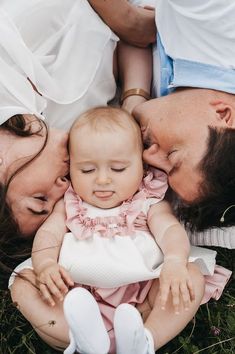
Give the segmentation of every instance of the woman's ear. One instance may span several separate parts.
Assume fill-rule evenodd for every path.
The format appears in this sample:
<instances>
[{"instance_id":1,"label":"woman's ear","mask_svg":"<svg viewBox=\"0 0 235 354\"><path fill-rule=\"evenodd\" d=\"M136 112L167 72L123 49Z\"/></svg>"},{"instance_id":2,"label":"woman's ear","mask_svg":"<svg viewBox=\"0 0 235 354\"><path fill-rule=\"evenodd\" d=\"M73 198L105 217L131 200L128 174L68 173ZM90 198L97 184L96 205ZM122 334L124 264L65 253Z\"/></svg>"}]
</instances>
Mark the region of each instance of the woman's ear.
<instances>
[{"instance_id":1,"label":"woman's ear","mask_svg":"<svg viewBox=\"0 0 235 354\"><path fill-rule=\"evenodd\" d=\"M232 105L226 102L226 103L220 100L217 100L212 102L212 105L215 110L217 116L217 120L221 121L224 127L228 127L229 128L234 127L235 129L235 106Z\"/></svg>"}]
</instances>

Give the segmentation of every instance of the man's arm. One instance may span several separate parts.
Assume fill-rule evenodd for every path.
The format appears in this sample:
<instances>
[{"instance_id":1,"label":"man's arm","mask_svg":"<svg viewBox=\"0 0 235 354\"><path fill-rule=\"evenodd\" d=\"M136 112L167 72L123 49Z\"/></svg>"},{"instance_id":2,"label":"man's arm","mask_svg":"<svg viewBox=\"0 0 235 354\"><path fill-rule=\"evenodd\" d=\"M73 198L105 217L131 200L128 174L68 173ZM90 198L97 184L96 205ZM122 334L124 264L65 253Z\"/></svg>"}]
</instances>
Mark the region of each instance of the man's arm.
<instances>
[{"instance_id":1,"label":"man's arm","mask_svg":"<svg viewBox=\"0 0 235 354\"><path fill-rule=\"evenodd\" d=\"M146 47L151 43L155 43L156 35L155 14L153 9L137 7L124 0L89 0L90 4L103 20L122 40L127 42L133 45L141 47Z\"/></svg>"}]
</instances>

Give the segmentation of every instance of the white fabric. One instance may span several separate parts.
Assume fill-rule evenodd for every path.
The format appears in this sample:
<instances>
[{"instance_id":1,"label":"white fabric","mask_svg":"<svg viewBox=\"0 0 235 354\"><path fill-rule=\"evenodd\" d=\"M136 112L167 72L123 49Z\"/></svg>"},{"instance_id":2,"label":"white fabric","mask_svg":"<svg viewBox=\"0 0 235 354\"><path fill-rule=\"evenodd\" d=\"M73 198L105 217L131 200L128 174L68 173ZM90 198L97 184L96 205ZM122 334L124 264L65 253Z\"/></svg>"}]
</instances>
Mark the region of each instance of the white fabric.
<instances>
[{"instance_id":1,"label":"white fabric","mask_svg":"<svg viewBox=\"0 0 235 354\"><path fill-rule=\"evenodd\" d=\"M102 237L95 233L93 237L83 240L77 240L74 235L70 232L65 235L63 243L60 252L59 262L69 271L74 281L82 284L107 288L111 288L159 277L163 255L150 233L146 231L136 231L135 235L117 236L110 238ZM198 264L203 274L213 274L215 263L215 258L216 252L195 247L192 247L189 262L196 261ZM118 215L119 208L102 210L90 205L86 204L87 216L94 217L99 212L99 216L103 216ZM146 205L144 205L142 210L146 211Z\"/></svg>"},{"instance_id":2,"label":"white fabric","mask_svg":"<svg viewBox=\"0 0 235 354\"><path fill-rule=\"evenodd\" d=\"M189 235L190 241L192 245L207 246L214 246L226 248L231 249L235 249L235 226L231 227L229 227L222 229L218 228L214 228L206 230L202 232L198 232L188 233Z\"/></svg>"},{"instance_id":3,"label":"white fabric","mask_svg":"<svg viewBox=\"0 0 235 354\"><path fill-rule=\"evenodd\" d=\"M114 96L116 87L113 75L113 53L118 39L93 10L87 1L81 0L26 0L22 1L12 0L0 0L0 93L1 97L0 116L0 124L14 114L21 113L28 113L35 114L40 117L42 112L48 123L53 126L65 129L69 129L74 120L81 113L89 108L99 105L105 105ZM27 79L28 76L43 97L36 93Z\"/></svg>"},{"instance_id":4,"label":"white fabric","mask_svg":"<svg viewBox=\"0 0 235 354\"><path fill-rule=\"evenodd\" d=\"M116 347L116 354L155 354L154 345L154 341L152 335L150 331L144 328L144 324L141 316L138 310L133 306L129 304L123 303L117 307L114 317L114 327Z\"/></svg>"},{"instance_id":5,"label":"white fabric","mask_svg":"<svg viewBox=\"0 0 235 354\"><path fill-rule=\"evenodd\" d=\"M93 354L104 354L109 352L110 344L110 340L102 318L98 304L92 294L87 290L83 288L75 288L66 295L63 305L65 318L68 324L70 331L70 336L71 342L68 348L64 352L64 354L73 354L76 350L80 353Z\"/></svg>"},{"instance_id":6,"label":"white fabric","mask_svg":"<svg viewBox=\"0 0 235 354\"><path fill-rule=\"evenodd\" d=\"M143 6L148 6L155 7L156 0L129 0L129 3L130 1L133 5L138 6L145 7Z\"/></svg>"},{"instance_id":7,"label":"white fabric","mask_svg":"<svg viewBox=\"0 0 235 354\"><path fill-rule=\"evenodd\" d=\"M235 14L235 0L167 0L158 0L157 4L156 19L157 26L166 54L173 58L183 59L196 61L208 64L221 66L227 68L235 68L235 28L234 24Z\"/></svg>"}]
</instances>

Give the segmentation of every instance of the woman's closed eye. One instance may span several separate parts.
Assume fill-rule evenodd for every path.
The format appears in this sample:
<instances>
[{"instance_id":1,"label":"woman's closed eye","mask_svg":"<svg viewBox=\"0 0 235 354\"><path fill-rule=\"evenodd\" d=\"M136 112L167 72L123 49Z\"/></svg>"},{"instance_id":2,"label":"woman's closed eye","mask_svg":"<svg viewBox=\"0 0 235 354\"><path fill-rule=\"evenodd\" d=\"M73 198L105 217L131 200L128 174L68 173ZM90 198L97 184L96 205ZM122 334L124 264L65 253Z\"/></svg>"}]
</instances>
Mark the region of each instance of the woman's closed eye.
<instances>
[{"instance_id":1,"label":"woman's closed eye","mask_svg":"<svg viewBox=\"0 0 235 354\"><path fill-rule=\"evenodd\" d=\"M35 215L47 215L49 214L49 210L44 206L47 205L48 199L48 197L42 194L37 194L39 195L34 195L29 204L27 208L30 212L31 213Z\"/></svg>"},{"instance_id":2,"label":"woman's closed eye","mask_svg":"<svg viewBox=\"0 0 235 354\"><path fill-rule=\"evenodd\" d=\"M49 211L45 209L44 209L40 211L38 211L28 207L27 209L32 213L32 214L41 216L42 215L48 215L49 213Z\"/></svg>"}]
</instances>

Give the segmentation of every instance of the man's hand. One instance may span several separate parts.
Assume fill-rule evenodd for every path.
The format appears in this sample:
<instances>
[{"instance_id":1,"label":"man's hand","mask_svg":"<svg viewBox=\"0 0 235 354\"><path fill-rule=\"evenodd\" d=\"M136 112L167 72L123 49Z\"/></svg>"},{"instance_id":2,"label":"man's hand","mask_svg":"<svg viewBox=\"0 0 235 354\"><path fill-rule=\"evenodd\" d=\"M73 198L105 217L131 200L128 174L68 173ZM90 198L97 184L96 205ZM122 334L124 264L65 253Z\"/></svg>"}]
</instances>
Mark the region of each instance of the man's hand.
<instances>
[{"instance_id":1,"label":"man's hand","mask_svg":"<svg viewBox=\"0 0 235 354\"><path fill-rule=\"evenodd\" d=\"M120 33L117 33L120 38L124 41L132 45L140 47L147 47L148 45L156 42L156 34L155 13L155 9L148 7L142 8L144 7L136 7L133 11L133 22L130 22L130 27L122 30L120 28Z\"/></svg>"},{"instance_id":2,"label":"man's hand","mask_svg":"<svg viewBox=\"0 0 235 354\"><path fill-rule=\"evenodd\" d=\"M125 0L110 0L106 1L96 0L88 0L90 4L103 20L123 41L135 46L142 47L146 47L150 44L155 42L156 38L155 9L151 7L138 7Z\"/></svg>"}]
</instances>

